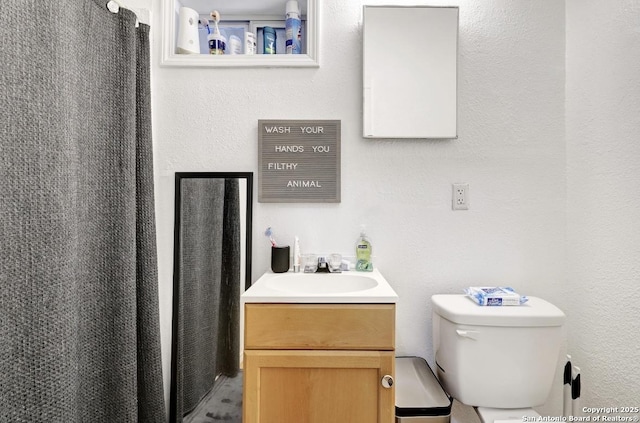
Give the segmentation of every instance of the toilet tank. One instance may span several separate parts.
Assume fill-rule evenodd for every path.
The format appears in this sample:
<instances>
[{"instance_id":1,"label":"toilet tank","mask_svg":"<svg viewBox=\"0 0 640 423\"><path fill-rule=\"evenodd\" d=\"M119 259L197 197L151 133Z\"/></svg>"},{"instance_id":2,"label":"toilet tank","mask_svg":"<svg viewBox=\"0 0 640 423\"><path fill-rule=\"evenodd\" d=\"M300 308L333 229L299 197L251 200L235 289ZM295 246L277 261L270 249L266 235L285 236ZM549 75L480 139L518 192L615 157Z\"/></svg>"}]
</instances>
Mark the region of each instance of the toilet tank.
<instances>
[{"instance_id":1,"label":"toilet tank","mask_svg":"<svg viewBox=\"0 0 640 423\"><path fill-rule=\"evenodd\" d=\"M462 403L472 406L499 408L525 408L544 404L550 391L557 366L564 334L562 326L565 319L564 313L554 305L540 298L532 297L524 304L519 306L480 306L465 295L433 295L432 299L433 319L433 337L437 375L447 392Z\"/></svg>"}]
</instances>

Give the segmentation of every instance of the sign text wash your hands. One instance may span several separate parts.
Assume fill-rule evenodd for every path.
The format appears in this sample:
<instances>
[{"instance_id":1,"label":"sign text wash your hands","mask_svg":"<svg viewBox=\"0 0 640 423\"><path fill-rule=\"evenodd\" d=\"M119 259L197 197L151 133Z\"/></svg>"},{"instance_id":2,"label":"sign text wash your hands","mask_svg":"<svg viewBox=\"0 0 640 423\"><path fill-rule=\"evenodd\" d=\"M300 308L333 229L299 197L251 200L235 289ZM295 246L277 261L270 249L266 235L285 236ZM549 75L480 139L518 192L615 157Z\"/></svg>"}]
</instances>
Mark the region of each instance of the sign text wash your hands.
<instances>
[{"instance_id":1,"label":"sign text wash your hands","mask_svg":"<svg viewBox=\"0 0 640 423\"><path fill-rule=\"evenodd\" d=\"M259 125L259 151L260 155L259 202L340 202L340 121L328 120L260 120Z\"/></svg>"}]
</instances>

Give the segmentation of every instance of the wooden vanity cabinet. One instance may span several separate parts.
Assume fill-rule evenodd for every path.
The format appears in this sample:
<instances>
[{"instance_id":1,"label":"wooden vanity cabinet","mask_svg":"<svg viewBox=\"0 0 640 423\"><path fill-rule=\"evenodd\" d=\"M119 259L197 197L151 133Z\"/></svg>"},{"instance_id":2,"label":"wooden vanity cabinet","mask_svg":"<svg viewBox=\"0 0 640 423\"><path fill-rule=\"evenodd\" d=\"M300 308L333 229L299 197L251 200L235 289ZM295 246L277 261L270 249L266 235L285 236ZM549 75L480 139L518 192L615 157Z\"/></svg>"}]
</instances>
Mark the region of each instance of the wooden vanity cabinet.
<instances>
[{"instance_id":1,"label":"wooden vanity cabinet","mask_svg":"<svg viewBox=\"0 0 640 423\"><path fill-rule=\"evenodd\" d=\"M382 381L386 375L394 376L395 322L395 304L265 304L247 303L245 307L245 329L243 423L325 423L329 422L368 423L390 423L394 421L395 386L384 387Z\"/></svg>"}]
</instances>

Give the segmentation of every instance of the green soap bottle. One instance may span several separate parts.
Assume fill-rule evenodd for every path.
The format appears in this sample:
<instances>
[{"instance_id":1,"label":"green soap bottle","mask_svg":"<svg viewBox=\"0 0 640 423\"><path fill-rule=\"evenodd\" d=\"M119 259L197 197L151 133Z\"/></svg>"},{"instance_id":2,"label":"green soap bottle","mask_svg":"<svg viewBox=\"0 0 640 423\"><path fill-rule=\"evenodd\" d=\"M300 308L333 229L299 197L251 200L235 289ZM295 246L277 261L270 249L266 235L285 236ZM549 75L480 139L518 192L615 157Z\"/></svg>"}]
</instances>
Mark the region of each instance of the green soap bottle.
<instances>
[{"instance_id":1,"label":"green soap bottle","mask_svg":"<svg viewBox=\"0 0 640 423\"><path fill-rule=\"evenodd\" d=\"M367 237L365 231L364 225L362 225L361 228L360 236L356 244L356 271L365 271L369 272L373 271L373 265L371 259L372 251L372 247L371 243Z\"/></svg>"}]
</instances>

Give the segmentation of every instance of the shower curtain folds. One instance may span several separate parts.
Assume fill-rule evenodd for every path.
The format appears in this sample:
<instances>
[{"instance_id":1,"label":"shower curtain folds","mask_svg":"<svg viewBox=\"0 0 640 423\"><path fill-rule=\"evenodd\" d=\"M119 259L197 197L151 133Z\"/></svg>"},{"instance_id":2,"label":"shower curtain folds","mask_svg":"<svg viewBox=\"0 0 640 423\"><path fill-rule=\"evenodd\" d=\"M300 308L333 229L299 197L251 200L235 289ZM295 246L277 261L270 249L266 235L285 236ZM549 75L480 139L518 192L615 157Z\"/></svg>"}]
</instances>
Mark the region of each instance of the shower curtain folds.
<instances>
[{"instance_id":1,"label":"shower curtain folds","mask_svg":"<svg viewBox=\"0 0 640 423\"><path fill-rule=\"evenodd\" d=\"M149 59L149 26L135 27L136 15L124 8L116 15L105 9L105 1L89 0L66 2L20 0L0 3L0 58L4 66L0 75L0 139L2 150L0 157L0 266L0 422L166 422L161 369L150 108Z\"/></svg>"}]
</instances>

